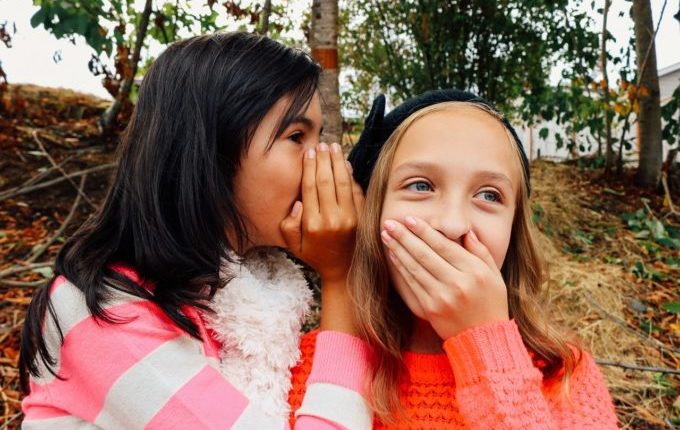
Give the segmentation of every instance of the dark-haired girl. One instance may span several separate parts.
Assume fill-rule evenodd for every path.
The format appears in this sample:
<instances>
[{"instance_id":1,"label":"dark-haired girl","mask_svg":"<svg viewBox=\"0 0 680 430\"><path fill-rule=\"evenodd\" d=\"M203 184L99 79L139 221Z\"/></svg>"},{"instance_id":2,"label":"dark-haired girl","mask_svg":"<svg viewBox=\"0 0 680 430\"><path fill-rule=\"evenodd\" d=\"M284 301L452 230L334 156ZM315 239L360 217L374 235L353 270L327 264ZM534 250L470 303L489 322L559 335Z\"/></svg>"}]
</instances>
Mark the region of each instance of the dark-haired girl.
<instances>
[{"instance_id":1,"label":"dark-haired girl","mask_svg":"<svg viewBox=\"0 0 680 430\"><path fill-rule=\"evenodd\" d=\"M20 368L26 396L23 402L24 429L242 428L247 429L284 428L286 421L251 401L221 371L219 350L224 347L206 322L212 313L215 294L225 285L239 277L248 255L260 247L285 247L320 273L325 307L314 370L296 428L370 428L371 417L361 395L369 347L354 336L345 285L353 247L356 213L362 198L337 145L318 144L322 121L317 88L319 68L308 56L263 37L241 33L199 36L171 45L155 62L141 84L138 103L121 142L116 175L101 209L66 242L57 257L54 280L35 294L23 329ZM251 324L259 315L249 315L243 324Z\"/></svg>"}]
</instances>

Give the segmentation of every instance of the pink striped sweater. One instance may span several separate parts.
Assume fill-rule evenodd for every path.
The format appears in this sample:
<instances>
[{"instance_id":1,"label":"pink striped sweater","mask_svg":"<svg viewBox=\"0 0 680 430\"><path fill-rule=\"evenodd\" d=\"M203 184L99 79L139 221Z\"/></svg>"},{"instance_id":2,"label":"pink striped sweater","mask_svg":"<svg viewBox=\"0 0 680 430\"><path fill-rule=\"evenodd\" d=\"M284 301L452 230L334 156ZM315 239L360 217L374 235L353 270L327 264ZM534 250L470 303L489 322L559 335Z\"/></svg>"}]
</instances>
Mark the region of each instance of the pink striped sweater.
<instances>
[{"instance_id":1,"label":"pink striped sweater","mask_svg":"<svg viewBox=\"0 0 680 430\"><path fill-rule=\"evenodd\" d=\"M63 277L59 277L52 286L50 298L64 336L62 345L54 320L47 313L44 331L48 348L57 361L55 369L64 380L54 377L44 368L40 377L30 380L30 394L21 402L25 417L22 428L26 430L63 429L288 429L287 420L273 416L257 408L222 375L218 368L218 345L195 308L185 307L182 311L198 325L203 342L193 338L178 328L153 302L120 292L114 292L104 309L125 322L113 325L95 320L88 311L81 291ZM319 334L313 368L295 429L358 429L371 427L372 417L370 409L364 399L363 384L369 352L366 344L357 338L337 332L326 331ZM134 279L134 273L125 273Z\"/></svg>"}]
</instances>

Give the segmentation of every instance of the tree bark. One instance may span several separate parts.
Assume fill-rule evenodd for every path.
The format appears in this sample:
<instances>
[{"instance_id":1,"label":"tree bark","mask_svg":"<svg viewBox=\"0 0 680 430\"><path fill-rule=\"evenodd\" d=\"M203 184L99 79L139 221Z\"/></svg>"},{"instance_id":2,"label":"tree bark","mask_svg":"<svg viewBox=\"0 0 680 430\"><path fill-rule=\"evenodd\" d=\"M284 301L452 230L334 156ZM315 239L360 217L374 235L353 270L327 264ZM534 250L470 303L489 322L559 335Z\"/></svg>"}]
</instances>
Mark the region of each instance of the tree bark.
<instances>
[{"instance_id":1,"label":"tree bark","mask_svg":"<svg viewBox=\"0 0 680 430\"><path fill-rule=\"evenodd\" d=\"M640 85L638 89L640 108L638 116L638 135L640 151L640 157L636 180L640 185L650 188L656 188L659 184L662 162L662 151L660 105L660 96L654 38L654 32L651 9L649 0L633 0L633 13L638 73Z\"/></svg>"},{"instance_id":2,"label":"tree bark","mask_svg":"<svg viewBox=\"0 0 680 430\"><path fill-rule=\"evenodd\" d=\"M313 57L322 67L319 85L319 89L324 120L324 129L321 137L322 141L330 143L336 142L341 144L342 132L342 122L340 108L339 81L339 74L337 44L338 22L338 0L314 0L312 6L312 13L310 45Z\"/></svg>"},{"instance_id":3,"label":"tree bark","mask_svg":"<svg viewBox=\"0 0 680 430\"><path fill-rule=\"evenodd\" d=\"M601 39L601 52L600 59L602 78L605 83L603 90L603 99L605 108L604 112L605 116L605 175L610 175L614 161L614 157L612 133L612 121L609 90L609 82L607 70L607 52L606 48L607 36L607 21L611 0L604 0L603 17L603 23Z\"/></svg>"},{"instance_id":4,"label":"tree bark","mask_svg":"<svg viewBox=\"0 0 680 430\"><path fill-rule=\"evenodd\" d=\"M142 13L136 35L134 50L130 60L131 71L129 76L125 77L114 102L102 115L100 119L100 127L104 130L108 130L115 124L117 115L126 100L128 99L137 70L142 48L148 27L150 15L152 10L152 0L146 0L144 9Z\"/></svg>"},{"instance_id":5,"label":"tree bark","mask_svg":"<svg viewBox=\"0 0 680 430\"><path fill-rule=\"evenodd\" d=\"M271 0L265 0L262 12L260 34L264 35L268 35L269 25L269 21L271 13Z\"/></svg>"}]
</instances>

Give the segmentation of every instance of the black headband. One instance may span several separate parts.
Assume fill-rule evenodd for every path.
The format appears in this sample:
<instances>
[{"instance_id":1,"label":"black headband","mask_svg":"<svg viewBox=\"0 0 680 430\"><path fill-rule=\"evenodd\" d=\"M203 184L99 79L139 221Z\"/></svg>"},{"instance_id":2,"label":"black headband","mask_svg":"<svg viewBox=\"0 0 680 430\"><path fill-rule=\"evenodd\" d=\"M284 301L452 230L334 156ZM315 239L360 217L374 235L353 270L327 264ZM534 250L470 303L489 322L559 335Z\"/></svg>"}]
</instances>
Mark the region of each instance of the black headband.
<instances>
[{"instance_id":1,"label":"black headband","mask_svg":"<svg viewBox=\"0 0 680 430\"><path fill-rule=\"evenodd\" d=\"M477 103L497 111L489 102L471 93L453 89L429 91L406 101L391 111L388 115L384 116L385 106L385 97L381 94L374 101L372 107L366 120L364 129L357 143L351 151L348 158L353 168L353 176L365 192L368 187L369 181L382 147L389 137L403 121L417 111L428 106L444 102L456 101ZM520 151L522 164L526 178L527 191L530 195L529 170L529 163L520 140L515 130L505 117L501 116L501 122L512 136Z\"/></svg>"}]
</instances>

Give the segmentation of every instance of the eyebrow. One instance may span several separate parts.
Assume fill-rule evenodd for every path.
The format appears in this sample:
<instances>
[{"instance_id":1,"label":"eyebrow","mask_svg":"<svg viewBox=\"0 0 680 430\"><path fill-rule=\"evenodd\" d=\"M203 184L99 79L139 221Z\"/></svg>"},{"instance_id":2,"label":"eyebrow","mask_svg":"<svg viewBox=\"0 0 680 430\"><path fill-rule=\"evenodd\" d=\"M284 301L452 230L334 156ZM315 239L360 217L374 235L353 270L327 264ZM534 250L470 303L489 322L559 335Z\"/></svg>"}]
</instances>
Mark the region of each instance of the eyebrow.
<instances>
[{"instance_id":1,"label":"eyebrow","mask_svg":"<svg viewBox=\"0 0 680 430\"><path fill-rule=\"evenodd\" d=\"M301 124L311 129L314 128L314 122L310 119L308 117L302 116L297 116L290 121L289 126L293 124Z\"/></svg>"},{"instance_id":2,"label":"eyebrow","mask_svg":"<svg viewBox=\"0 0 680 430\"><path fill-rule=\"evenodd\" d=\"M439 164L423 161L410 161L400 165L394 169L393 173L396 174L403 170L409 171L410 170L430 170L441 171L442 169ZM511 189L514 189L512 182L508 176L502 173L488 170L475 172L475 176L484 179L505 182L509 185Z\"/></svg>"},{"instance_id":3,"label":"eyebrow","mask_svg":"<svg viewBox=\"0 0 680 430\"><path fill-rule=\"evenodd\" d=\"M497 172L493 171L483 171L475 173L477 174L475 175L485 179L494 180L505 182L509 185L511 189L514 189L512 182L508 176L502 173Z\"/></svg>"},{"instance_id":4,"label":"eyebrow","mask_svg":"<svg viewBox=\"0 0 680 430\"><path fill-rule=\"evenodd\" d=\"M434 170L441 170L440 166L434 163L427 162L421 161L410 161L401 164L394 169L393 173L398 173L403 170L429 170L427 169Z\"/></svg>"}]
</instances>

